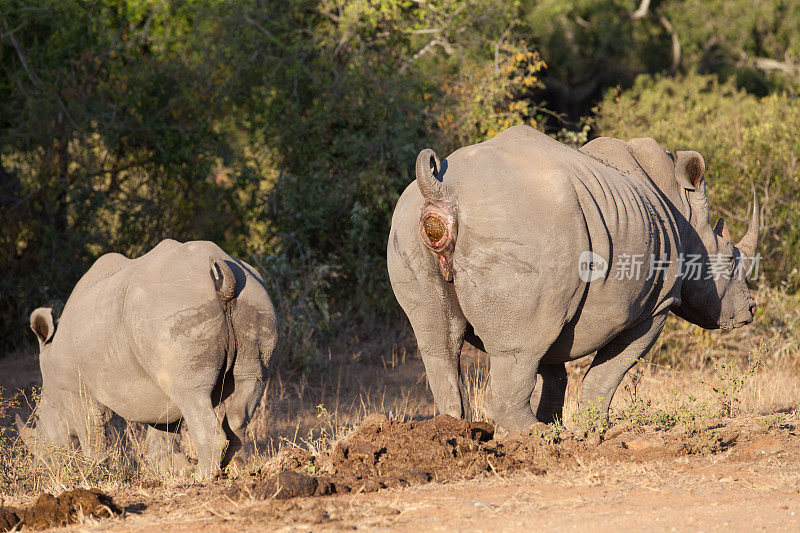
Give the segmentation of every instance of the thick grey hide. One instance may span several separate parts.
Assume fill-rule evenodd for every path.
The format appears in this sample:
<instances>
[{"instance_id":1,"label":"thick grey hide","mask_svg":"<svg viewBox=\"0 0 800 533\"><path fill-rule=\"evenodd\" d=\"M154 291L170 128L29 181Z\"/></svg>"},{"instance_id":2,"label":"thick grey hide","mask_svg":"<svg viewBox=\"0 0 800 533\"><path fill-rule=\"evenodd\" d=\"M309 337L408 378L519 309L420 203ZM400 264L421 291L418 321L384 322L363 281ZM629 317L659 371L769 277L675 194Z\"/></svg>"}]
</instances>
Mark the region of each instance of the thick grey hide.
<instances>
[{"instance_id":1,"label":"thick grey hide","mask_svg":"<svg viewBox=\"0 0 800 533\"><path fill-rule=\"evenodd\" d=\"M468 416L470 411L458 363L464 338L490 354L489 388L485 403L486 414L505 430L524 430L537 421L549 422L561 416L566 382L565 362L598 352L582 384L582 403L606 410L623 376L654 344L670 310L705 328L734 328L751 322L755 305L742 275L742 256L755 254L759 212L755 204L749 232L735 248L722 220L714 231L709 223L701 154L681 150L674 156L651 139L620 140L600 137L576 151L527 126L516 126L485 142L457 150L440 163L431 150L421 152L417 165L417 181L409 185L397 203L388 243L388 269L395 295L411 321L438 410L454 416ZM455 214L458 235L443 260L422 242L419 220L423 209ZM609 263L606 276L587 282L579 274L579 257L589 250ZM703 280L679 275L679 254L697 254L703 259ZM632 255L644 258L641 276L616 276L620 263ZM712 255L729 265L725 277L706 279ZM651 256L669 265L649 276ZM453 283L446 282L440 266L449 262Z\"/></svg>"},{"instance_id":2,"label":"thick grey hide","mask_svg":"<svg viewBox=\"0 0 800 533\"><path fill-rule=\"evenodd\" d=\"M102 256L78 282L68 300L58 324L54 325L51 309L37 309L31 316L31 326L39 340L43 389L35 428L20 426L23 436L41 455L51 446L79 445L89 457L102 458L107 453L104 426L113 412L130 421L148 424L147 447L152 458L168 469L187 469L189 464L178 448L179 426L184 419L198 454L197 477L206 478L218 471L242 445L245 428L264 392L267 366L277 340L276 316L262 278L252 266L230 256L213 243L202 241L182 243L166 239L142 257L130 259L115 253ZM213 409L220 404L221 421Z\"/></svg>"}]
</instances>

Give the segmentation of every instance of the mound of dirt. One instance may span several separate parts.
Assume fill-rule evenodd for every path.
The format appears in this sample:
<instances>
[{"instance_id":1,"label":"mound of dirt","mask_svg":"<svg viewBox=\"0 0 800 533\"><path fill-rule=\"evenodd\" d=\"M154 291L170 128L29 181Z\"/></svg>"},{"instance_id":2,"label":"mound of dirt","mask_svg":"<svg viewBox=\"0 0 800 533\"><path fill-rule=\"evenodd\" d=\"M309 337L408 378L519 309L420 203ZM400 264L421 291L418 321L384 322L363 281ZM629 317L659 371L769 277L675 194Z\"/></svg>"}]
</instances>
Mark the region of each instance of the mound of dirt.
<instances>
[{"instance_id":1,"label":"mound of dirt","mask_svg":"<svg viewBox=\"0 0 800 533\"><path fill-rule=\"evenodd\" d=\"M488 423L464 421L443 414L424 421L393 422L381 414L373 414L365 419L353 432L337 442L329 453L315 457L309 451L297 448L285 449L264 465L259 473L240 481L235 492L260 499L268 498L285 499L294 497L354 492L371 492L386 488L399 488L411 485L473 478L486 473L499 475L519 471L542 475L549 469L563 470L577 467L585 460L603 459L618 462L640 462L666 460L681 456L719 454L742 443L736 423L714 423L710 425L665 428L619 424L601 436L580 437L568 431L533 430L514 439L495 439L493 427ZM771 441L749 453L753 455L776 445Z\"/></svg>"},{"instance_id":2,"label":"mound of dirt","mask_svg":"<svg viewBox=\"0 0 800 533\"><path fill-rule=\"evenodd\" d=\"M78 522L81 516L99 518L109 517L121 513L120 509L116 506L111 497L96 489L87 490L83 489L76 489L63 493L57 497L47 493L41 494L34 504L25 509L17 511L0 508L0 531L10 531L14 526L39 530L54 527L64 526Z\"/></svg>"},{"instance_id":3,"label":"mound of dirt","mask_svg":"<svg viewBox=\"0 0 800 533\"><path fill-rule=\"evenodd\" d=\"M469 422L444 415L418 422L392 422L383 414L375 414L366 418L357 429L336 444L329 454L316 458L305 450L295 449L283 450L262 469L261 475L240 485L240 492L256 497L288 498L292 495L318 495L347 492L370 492L385 488L397 488L434 481L445 481L474 477L482 473L518 470L522 469L540 475L546 473L538 464L535 456L539 450L536 441L523 448L512 442L516 453L510 454L506 444L494 440L494 429L489 423ZM323 472L323 476L316 477L298 472Z\"/></svg>"},{"instance_id":4,"label":"mound of dirt","mask_svg":"<svg viewBox=\"0 0 800 533\"><path fill-rule=\"evenodd\" d=\"M366 418L356 430L336 444L331 453L320 461L319 467L331 475L337 488L341 486L352 490L373 491L382 488L392 488L434 481L443 481L472 476L499 468L507 469L512 458L508 455L502 444L494 440L494 427L485 423L472 423L445 415L419 422L390 422L384 415L376 414ZM535 464L528 464L536 471Z\"/></svg>"}]
</instances>

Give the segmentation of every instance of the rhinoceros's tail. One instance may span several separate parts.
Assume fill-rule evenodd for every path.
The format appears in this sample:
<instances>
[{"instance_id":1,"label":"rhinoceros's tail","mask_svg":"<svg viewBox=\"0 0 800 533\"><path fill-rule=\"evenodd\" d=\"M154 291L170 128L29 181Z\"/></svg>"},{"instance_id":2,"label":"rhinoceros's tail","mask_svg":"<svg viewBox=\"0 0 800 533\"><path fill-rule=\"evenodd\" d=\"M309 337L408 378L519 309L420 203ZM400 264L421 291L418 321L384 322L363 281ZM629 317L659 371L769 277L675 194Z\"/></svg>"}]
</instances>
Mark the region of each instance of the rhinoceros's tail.
<instances>
[{"instance_id":1,"label":"rhinoceros's tail","mask_svg":"<svg viewBox=\"0 0 800 533\"><path fill-rule=\"evenodd\" d=\"M446 281L453 281L453 272L452 257L457 235L457 208L451 191L437 176L440 170L440 162L434 151L430 149L424 149L418 156L416 164L416 180L420 190L426 202L420 217L419 228L419 235L424 245L436 256L440 272Z\"/></svg>"},{"instance_id":2,"label":"rhinoceros's tail","mask_svg":"<svg viewBox=\"0 0 800 533\"><path fill-rule=\"evenodd\" d=\"M427 203L432 204L442 204L452 201L450 190L437 176L440 172L441 168L439 159L433 150L426 148L419 153L416 163L416 181L421 192Z\"/></svg>"},{"instance_id":3,"label":"rhinoceros's tail","mask_svg":"<svg viewBox=\"0 0 800 533\"><path fill-rule=\"evenodd\" d=\"M223 302L227 302L231 300L235 297L236 283L235 277L231 269L223 259L211 256L209 259L210 274L216 291L219 297Z\"/></svg>"}]
</instances>

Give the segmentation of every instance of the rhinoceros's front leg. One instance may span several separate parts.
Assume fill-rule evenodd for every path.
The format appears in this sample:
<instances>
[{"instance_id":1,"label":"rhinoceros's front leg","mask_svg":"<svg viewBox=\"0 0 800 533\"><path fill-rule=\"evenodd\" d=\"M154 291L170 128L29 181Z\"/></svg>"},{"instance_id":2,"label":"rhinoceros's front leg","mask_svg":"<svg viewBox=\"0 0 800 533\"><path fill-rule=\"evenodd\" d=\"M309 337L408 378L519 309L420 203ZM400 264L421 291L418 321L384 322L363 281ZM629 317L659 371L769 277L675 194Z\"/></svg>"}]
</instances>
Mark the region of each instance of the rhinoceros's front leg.
<instances>
[{"instance_id":1,"label":"rhinoceros's front leg","mask_svg":"<svg viewBox=\"0 0 800 533\"><path fill-rule=\"evenodd\" d=\"M622 332L605 346L598 351L583 380L581 394L581 402L583 406L595 406L603 412L607 412L615 392L627 372L649 351L662 331L666 318L666 312L650 318L629 329Z\"/></svg>"},{"instance_id":2,"label":"rhinoceros's front leg","mask_svg":"<svg viewBox=\"0 0 800 533\"><path fill-rule=\"evenodd\" d=\"M539 364L537 379L531 402L531 407L538 421L548 424L563 420L563 409L568 379L565 364L560 362L553 364Z\"/></svg>"},{"instance_id":3,"label":"rhinoceros's front leg","mask_svg":"<svg viewBox=\"0 0 800 533\"><path fill-rule=\"evenodd\" d=\"M71 392L66 395L64 408L68 411L69 424L78 439L82 451L85 456L93 460L100 461L104 460L108 454L108 441L105 430L106 423L110 420L112 414L109 409L95 400L83 385L78 393Z\"/></svg>"}]
</instances>

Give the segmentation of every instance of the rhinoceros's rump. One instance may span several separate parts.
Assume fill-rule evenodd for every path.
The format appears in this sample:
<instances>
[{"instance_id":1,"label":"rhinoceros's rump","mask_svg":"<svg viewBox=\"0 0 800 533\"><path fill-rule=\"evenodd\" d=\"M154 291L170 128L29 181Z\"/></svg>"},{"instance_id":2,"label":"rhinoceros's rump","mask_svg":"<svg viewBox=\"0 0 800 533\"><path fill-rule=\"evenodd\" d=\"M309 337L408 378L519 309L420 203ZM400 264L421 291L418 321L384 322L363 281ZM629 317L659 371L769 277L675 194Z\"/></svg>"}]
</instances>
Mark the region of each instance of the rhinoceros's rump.
<instances>
[{"instance_id":1,"label":"rhinoceros's rump","mask_svg":"<svg viewBox=\"0 0 800 533\"><path fill-rule=\"evenodd\" d=\"M181 422L185 420L198 452L198 475L207 477L227 463L242 444L245 429L264 391L266 368L278 337L274 310L261 276L249 265L223 252L216 244L204 241L181 243L167 239L141 257L132 260L118 254L103 255L77 283L56 326L50 309L37 309L31 316L31 327L39 340L43 390L37 410L38 418L35 428L20 427L20 433L40 452L44 444L67 445L78 442L86 455L103 457L105 446L104 425L113 411L127 420L149 424L146 448L166 468L183 469L190 465L177 446ZM223 403L225 418L220 424L213 407Z\"/></svg>"},{"instance_id":2,"label":"rhinoceros's rump","mask_svg":"<svg viewBox=\"0 0 800 533\"><path fill-rule=\"evenodd\" d=\"M670 310L705 328L734 328L751 322L755 305L745 282L743 257L754 256L759 222L755 200L750 230L738 245L732 245L724 220L714 229L709 225L702 155L693 151L668 152L652 139L596 139L577 151L525 126L516 126L483 143L459 149L442 162L429 148L421 152L416 163L417 179L402 194L393 217L387 252L388 269L395 295L412 323L438 409L456 417L470 412L458 358L464 338L492 356L486 413L505 429L525 429L538 419L549 422L561 415L566 382L564 362L598 352L583 382L582 401L606 409L622 377L655 342Z\"/></svg>"}]
</instances>

